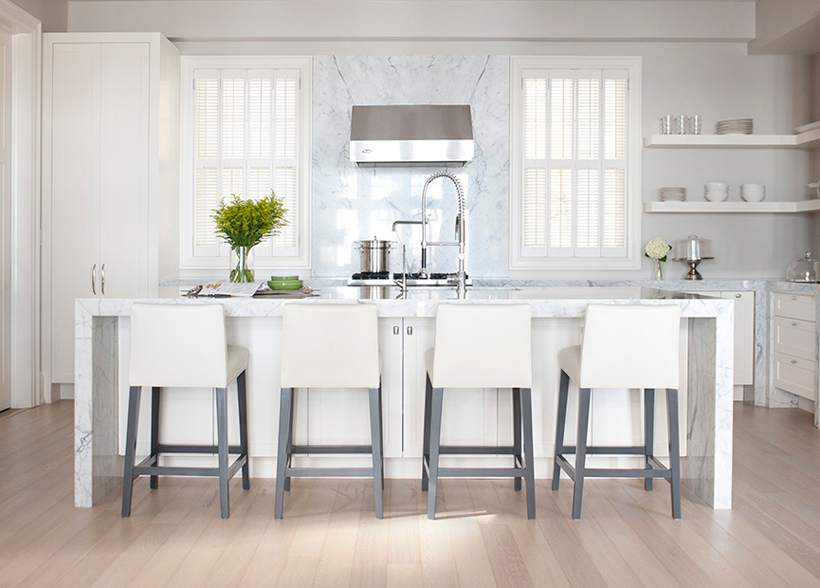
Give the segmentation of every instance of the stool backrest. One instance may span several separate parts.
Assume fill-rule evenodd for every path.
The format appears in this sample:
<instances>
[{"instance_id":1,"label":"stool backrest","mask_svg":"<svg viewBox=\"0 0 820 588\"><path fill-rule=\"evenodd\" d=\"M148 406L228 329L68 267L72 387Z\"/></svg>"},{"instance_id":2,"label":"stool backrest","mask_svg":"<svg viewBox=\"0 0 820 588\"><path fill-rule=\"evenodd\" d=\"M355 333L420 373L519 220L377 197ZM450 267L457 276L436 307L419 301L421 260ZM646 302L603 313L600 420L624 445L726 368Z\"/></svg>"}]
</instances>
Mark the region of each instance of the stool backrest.
<instances>
[{"instance_id":1,"label":"stool backrest","mask_svg":"<svg viewBox=\"0 0 820 588\"><path fill-rule=\"evenodd\" d=\"M580 385L586 388L678 388L679 378L679 342L680 310L677 305L589 305L587 309L584 335L581 354Z\"/></svg>"},{"instance_id":2,"label":"stool backrest","mask_svg":"<svg viewBox=\"0 0 820 588\"><path fill-rule=\"evenodd\" d=\"M474 304L442 303L437 309L432 381L434 387L458 387L465 388L488 387L511 387L530 388L532 383L531 318L531 308L529 304Z\"/></svg>"},{"instance_id":3,"label":"stool backrest","mask_svg":"<svg viewBox=\"0 0 820 588\"><path fill-rule=\"evenodd\" d=\"M317 387L340 388L354 387L377 388L380 380L377 313L375 304L358 303L350 304L322 303L289 303L284 306L281 364L281 387Z\"/></svg>"},{"instance_id":4,"label":"stool backrest","mask_svg":"<svg viewBox=\"0 0 820 588\"><path fill-rule=\"evenodd\" d=\"M198 305L152 304L134 303L131 308L131 352L129 380L131 386L190 387L220 387L225 385L227 377L227 348L224 309L220 304Z\"/></svg>"}]
</instances>

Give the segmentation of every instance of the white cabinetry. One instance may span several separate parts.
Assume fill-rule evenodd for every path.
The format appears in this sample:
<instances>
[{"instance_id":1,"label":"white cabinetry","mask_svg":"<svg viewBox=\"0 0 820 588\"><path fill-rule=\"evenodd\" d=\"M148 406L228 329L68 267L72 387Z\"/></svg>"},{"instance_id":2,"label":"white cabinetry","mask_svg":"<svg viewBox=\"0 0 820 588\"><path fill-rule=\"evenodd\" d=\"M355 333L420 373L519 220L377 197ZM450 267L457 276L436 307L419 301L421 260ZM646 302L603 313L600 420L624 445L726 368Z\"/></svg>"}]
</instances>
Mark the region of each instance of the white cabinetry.
<instances>
[{"instance_id":1,"label":"white cabinetry","mask_svg":"<svg viewBox=\"0 0 820 588\"><path fill-rule=\"evenodd\" d=\"M44 267L51 269L44 277L46 333L50 328L51 383L71 383L74 379L74 299L101 296L123 298L160 296L158 282L161 277L176 277L178 262L178 225L179 51L160 34L65 34L44 34L44 138L43 185L45 226Z\"/></svg>"},{"instance_id":2,"label":"white cabinetry","mask_svg":"<svg viewBox=\"0 0 820 588\"><path fill-rule=\"evenodd\" d=\"M816 323L816 305L813 296L781 293L776 293L774 303L775 308L773 329L774 343L774 386L814 402L816 397L817 346Z\"/></svg>"}]
</instances>

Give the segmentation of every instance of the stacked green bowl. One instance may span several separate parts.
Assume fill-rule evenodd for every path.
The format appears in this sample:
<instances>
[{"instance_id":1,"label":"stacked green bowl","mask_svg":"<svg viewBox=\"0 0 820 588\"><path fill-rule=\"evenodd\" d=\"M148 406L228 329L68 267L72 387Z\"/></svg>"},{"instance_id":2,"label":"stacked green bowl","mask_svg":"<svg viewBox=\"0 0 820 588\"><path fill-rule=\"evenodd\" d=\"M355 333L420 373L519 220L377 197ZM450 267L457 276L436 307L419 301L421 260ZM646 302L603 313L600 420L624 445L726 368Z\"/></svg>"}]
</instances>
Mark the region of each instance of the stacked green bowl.
<instances>
[{"instance_id":1,"label":"stacked green bowl","mask_svg":"<svg viewBox=\"0 0 820 588\"><path fill-rule=\"evenodd\" d=\"M271 290L297 290L301 288L303 284L302 280L297 276L271 276L271 279L267 283Z\"/></svg>"}]
</instances>

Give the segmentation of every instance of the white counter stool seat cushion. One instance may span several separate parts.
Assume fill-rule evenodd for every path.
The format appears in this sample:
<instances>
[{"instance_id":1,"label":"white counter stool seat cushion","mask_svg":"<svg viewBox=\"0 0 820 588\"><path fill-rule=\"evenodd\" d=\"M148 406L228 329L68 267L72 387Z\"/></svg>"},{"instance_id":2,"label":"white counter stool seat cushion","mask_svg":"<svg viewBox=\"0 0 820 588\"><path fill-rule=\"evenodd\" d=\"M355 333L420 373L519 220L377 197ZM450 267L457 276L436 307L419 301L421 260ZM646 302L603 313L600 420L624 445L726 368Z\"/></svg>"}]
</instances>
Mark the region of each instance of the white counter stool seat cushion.
<instances>
[{"instance_id":1,"label":"white counter stool seat cushion","mask_svg":"<svg viewBox=\"0 0 820 588\"><path fill-rule=\"evenodd\" d=\"M241 467L243 475L243 489L249 489L249 477L245 370L250 359L247 349L227 345L224 309L220 304L183 305L133 303L131 310L131 352L129 372L130 387L123 494L122 516L129 517L133 482L140 475L151 475L151 488L158 488L158 475L219 476L221 510L223 518L229 517L228 481ZM217 414L217 446L184 445L166 445L158 442L161 393L162 387L205 387L215 389ZM144 385L152 387L151 454L135 466L136 440L141 389ZM206 453L218 455L218 468L159 466L159 456L163 453ZM227 435L227 388L233 380L237 381L239 412L240 446L229 446ZM228 453L240 454L232 464L228 464Z\"/></svg>"},{"instance_id":2,"label":"white counter stool seat cushion","mask_svg":"<svg viewBox=\"0 0 820 588\"><path fill-rule=\"evenodd\" d=\"M651 490L653 477L662 477L670 480L673 518L680 519L680 464L678 410L680 309L677 305L588 305L582 345L565 348L559 352L558 361L561 372L552 489L558 490L561 468L574 480L573 519L580 518L584 477L639 477L645 479L645 489ZM644 445L623 447L587 446L589 419L590 394L593 389L636 388L644 390ZM659 388L666 388L669 425L670 468L665 467L653 455L654 431L654 391ZM645 457L645 469L588 469L585 462L587 454L612 454L641 455ZM563 445L570 379L579 386L580 396L576 447ZM565 455L576 454L575 466L570 465Z\"/></svg>"},{"instance_id":3,"label":"white counter stool seat cushion","mask_svg":"<svg viewBox=\"0 0 820 588\"><path fill-rule=\"evenodd\" d=\"M439 477L514 477L514 489L520 490L522 477L526 480L528 518L535 518L534 470L531 387L532 375L531 308L529 304L503 304L443 303L438 305L436 317L435 347L426 353L427 372L422 473L422 489L428 491L428 518L435 519L437 481ZM513 388L513 443L510 447L486 446L444 446L440 445L443 397L445 388ZM439 468L439 456L443 454L501 454L513 456L513 468Z\"/></svg>"},{"instance_id":4,"label":"white counter stool seat cushion","mask_svg":"<svg viewBox=\"0 0 820 588\"><path fill-rule=\"evenodd\" d=\"M298 302L285 304L283 311L283 337L281 361L281 383L275 517L281 520L283 513L284 492L290 489L290 477L346 476L373 477L377 518L383 518L383 454L380 362L378 344L378 319L376 305L367 303ZM295 389L312 387L331 388L365 388L369 390L370 404L371 444L340 446L293 445L293 413ZM372 453L373 468L299 468L292 465L293 454L343 454Z\"/></svg>"}]
</instances>

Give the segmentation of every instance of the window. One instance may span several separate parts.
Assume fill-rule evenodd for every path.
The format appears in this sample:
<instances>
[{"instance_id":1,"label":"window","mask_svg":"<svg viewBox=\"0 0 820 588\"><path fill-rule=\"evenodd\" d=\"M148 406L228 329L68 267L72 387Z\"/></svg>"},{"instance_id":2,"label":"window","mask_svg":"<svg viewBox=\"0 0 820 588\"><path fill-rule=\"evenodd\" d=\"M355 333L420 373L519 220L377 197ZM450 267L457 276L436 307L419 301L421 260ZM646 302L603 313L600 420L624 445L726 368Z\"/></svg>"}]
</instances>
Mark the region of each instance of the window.
<instances>
[{"instance_id":1,"label":"window","mask_svg":"<svg viewBox=\"0 0 820 588\"><path fill-rule=\"evenodd\" d=\"M536 58L512 58L511 76L511 269L634 269L640 266L639 235L640 153L640 58Z\"/></svg>"},{"instance_id":2,"label":"window","mask_svg":"<svg viewBox=\"0 0 820 588\"><path fill-rule=\"evenodd\" d=\"M254 247L255 265L259 269L283 267L309 268L309 176L310 58L193 58L183 58L182 126L183 182L181 213L181 269L225 269L230 249L215 235L212 214L219 203L232 195L255 199L270 195L271 189L284 200L288 223L278 234Z\"/></svg>"}]
</instances>

